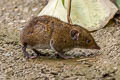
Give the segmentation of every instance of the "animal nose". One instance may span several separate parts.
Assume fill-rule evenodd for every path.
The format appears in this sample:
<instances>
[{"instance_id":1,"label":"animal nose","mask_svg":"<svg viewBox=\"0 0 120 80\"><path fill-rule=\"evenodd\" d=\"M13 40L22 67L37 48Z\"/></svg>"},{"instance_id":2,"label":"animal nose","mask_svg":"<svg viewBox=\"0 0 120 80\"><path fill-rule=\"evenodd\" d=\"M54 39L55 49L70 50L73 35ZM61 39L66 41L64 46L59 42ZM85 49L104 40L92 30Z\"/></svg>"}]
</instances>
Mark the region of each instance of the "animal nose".
<instances>
[{"instance_id":1,"label":"animal nose","mask_svg":"<svg viewBox=\"0 0 120 80\"><path fill-rule=\"evenodd\" d=\"M96 49L100 50L100 47L99 46L96 46L95 50Z\"/></svg>"},{"instance_id":2,"label":"animal nose","mask_svg":"<svg viewBox=\"0 0 120 80\"><path fill-rule=\"evenodd\" d=\"M98 45L94 45L93 47L92 45L92 49L96 49L100 50L100 47Z\"/></svg>"}]
</instances>

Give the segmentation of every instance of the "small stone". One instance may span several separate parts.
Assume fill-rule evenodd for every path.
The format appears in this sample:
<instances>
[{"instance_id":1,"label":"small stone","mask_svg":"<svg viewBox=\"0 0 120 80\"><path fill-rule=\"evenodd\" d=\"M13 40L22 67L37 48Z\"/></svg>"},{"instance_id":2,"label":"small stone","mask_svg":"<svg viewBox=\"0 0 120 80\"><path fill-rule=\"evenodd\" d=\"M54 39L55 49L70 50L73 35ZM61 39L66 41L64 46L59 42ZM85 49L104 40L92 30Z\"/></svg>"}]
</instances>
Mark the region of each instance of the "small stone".
<instances>
[{"instance_id":1,"label":"small stone","mask_svg":"<svg viewBox=\"0 0 120 80\"><path fill-rule=\"evenodd\" d=\"M33 8L32 11L37 11L38 8Z\"/></svg>"},{"instance_id":2,"label":"small stone","mask_svg":"<svg viewBox=\"0 0 120 80\"><path fill-rule=\"evenodd\" d=\"M55 75L59 75L58 74L57 72L51 72L51 74Z\"/></svg>"},{"instance_id":3,"label":"small stone","mask_svg":"<svg viewBox=\"0 0 120 80\"><path fill-rule=\"evenodd\" d=\"M27 22L24 20L19 21L22 23Z\"/></svg>"},{"instance_id":4,"label":"small stone","mask_svg":"<svg viewBox=\"0 0 120 80\"><path fill-rule=\"evenodd\" d=\"M8 56L12 56L13 52L6 52L8 53L4 53L3 56L10 57Z\"/></svg>"},{"instance_id":5,"label":"small stone","mask_svg":"<svg viewBox=\"0 0 120 80\"><path fill-rule=\"evenodd\" d=\"M7 24L9 25L13 25L13 23L11 22L9 23Z\"/></svg>"},{"instance_id":6,"label":"small stone","mask_svg":"<svg viewBox=\"0 0 120 80\"><path fill-rule=\"evenodd\" d=\"M24 11L26 13L28 13L29 9L30 8L24 8L23 12Z\"/></svg>"}]
</instances>

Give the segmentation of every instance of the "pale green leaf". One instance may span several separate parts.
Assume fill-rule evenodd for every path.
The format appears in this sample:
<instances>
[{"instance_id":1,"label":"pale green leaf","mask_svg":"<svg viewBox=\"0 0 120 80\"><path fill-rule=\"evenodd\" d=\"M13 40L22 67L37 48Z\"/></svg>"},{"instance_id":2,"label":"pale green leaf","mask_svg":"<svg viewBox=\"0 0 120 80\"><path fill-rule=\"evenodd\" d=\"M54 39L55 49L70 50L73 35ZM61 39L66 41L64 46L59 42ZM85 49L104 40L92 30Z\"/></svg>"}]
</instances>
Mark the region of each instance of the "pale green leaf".
<instances>
[{"instance_id":1,"label":"pale green leaf","mask_svg":"<svg viewBox=\"0 0 120 80\"><path fill-rule=\"evenodd\" d=\"M64 0L62 0L62 3L64 7Z\"/></svg>"}]
</instances>

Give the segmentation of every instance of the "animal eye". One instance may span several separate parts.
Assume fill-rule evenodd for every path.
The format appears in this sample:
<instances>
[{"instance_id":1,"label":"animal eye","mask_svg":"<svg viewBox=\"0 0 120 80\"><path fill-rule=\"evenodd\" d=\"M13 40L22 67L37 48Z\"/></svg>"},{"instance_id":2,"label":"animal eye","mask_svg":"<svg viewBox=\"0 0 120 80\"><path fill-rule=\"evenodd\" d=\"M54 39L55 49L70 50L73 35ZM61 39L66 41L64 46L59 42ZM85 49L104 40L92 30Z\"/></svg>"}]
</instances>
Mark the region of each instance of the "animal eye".
<instances>
[{"instance_id":1,"label":"animal eye","mask_svg":"<svg viewBox=\"0 0 120 80\"><path fill-rule=\"evenodd\" d=\"M90 43L92 41L90 40L86 40L87 43Z\"/></svg>"}]
</instances>

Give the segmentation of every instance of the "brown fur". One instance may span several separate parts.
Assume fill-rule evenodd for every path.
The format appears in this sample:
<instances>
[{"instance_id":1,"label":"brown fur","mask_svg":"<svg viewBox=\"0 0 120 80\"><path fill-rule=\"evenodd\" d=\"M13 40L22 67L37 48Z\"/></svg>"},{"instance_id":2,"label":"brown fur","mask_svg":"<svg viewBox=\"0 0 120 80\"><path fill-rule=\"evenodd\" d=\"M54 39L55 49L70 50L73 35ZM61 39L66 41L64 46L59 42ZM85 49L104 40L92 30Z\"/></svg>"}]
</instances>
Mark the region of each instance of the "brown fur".
<instances>
[{"instance_id":1,"label":"brown fur","mask_svg":"<svg viewBox=\"0 0 120 80\"><path fill-rule=\"evenodd\" d=\"M85 29L77 25L74 25L66 23L54 17L48 16L45 15L45 16L34 17L23 29L21 32L21 37L20 37L22 44L27 44L32 47L37 46L35 45L39 45L41 46L40 48L44 45L46 45L45 49L47 48L51 48L51 47L56 50L58 52L64 52L65 49L71 50L73 48L77 48L75 47L90 49L95 49L99 48L96 43L95 41L88 31L88 30ZM73 33L73 37L74 35L75 34L75 38L77 37L78 40L73 40L71 36L71 31L73 30L78 31L78 33ZM87 40L90 40L90 43L88 44ZM51 43L51 46L50 45Z\"/></svg>"}]
</instances>

